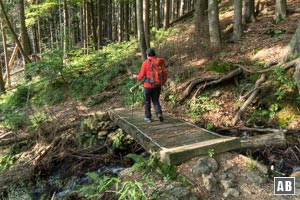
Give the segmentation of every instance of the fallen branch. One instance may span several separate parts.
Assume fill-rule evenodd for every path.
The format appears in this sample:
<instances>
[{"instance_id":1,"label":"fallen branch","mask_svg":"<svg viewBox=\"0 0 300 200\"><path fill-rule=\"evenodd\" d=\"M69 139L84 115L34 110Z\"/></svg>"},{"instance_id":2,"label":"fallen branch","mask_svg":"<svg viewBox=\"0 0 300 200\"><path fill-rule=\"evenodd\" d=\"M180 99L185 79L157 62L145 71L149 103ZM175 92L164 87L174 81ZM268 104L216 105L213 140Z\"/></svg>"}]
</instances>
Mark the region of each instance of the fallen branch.
<instances>
[{"instance_id":1,"label":"fallen branch","mask_svg":"<svg viewBox=\"0 0 300 200\"><path fill-rule=\"evenodd\" d=\"M0 146L5 146L20 142L27 140L30 140L34 138L34 135L32 134L33 135L29 134L23 134L21 135L15 135L15 136L3 139L0 139Z\"/></svg>"},{"instance_id":2,"label":"fallen branch","mask_svg":"<svg viewBox=\"0 0 300 200\"><path fill-rule=\"evenodd\" d=\"M240 118L243 113L250 104L255 98L257 95L259 91L259 87L265 80L265 74L262 74L260 78L256 81L253 92L252 93L242 106L236 114L234 118L233 117L232 125L235 125Z\"/></svg>"}]
</instances>

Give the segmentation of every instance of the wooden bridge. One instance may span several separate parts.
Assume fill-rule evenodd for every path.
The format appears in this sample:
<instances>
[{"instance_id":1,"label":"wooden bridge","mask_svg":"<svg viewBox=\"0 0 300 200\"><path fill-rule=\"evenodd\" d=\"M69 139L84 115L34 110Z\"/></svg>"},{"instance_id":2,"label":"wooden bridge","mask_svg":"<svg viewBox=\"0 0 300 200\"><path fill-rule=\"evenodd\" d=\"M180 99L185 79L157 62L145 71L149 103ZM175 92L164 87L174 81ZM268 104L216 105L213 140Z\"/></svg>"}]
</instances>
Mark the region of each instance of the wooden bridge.
<instances>
[{"instance_id":1,"label":"wooden bridge","mask_svg":"<svg viewBox=\"0 0 300 200\"><path fill-rule=\"evenodd\" d=\"M157 119L150 123L144 122L144 112L141 110L115 109L110 111L110 117L122 130L129 134L147 151L156 151L159 153L161 161L170 164L179 164L194 157L202 155L208 155L208 150L213 149L215 154L239 148L241 144L239 138L222 136L216 133L204 129L182 120L173 118L167 115L164 115L164 121L161 122Z\"/></svg>"}]
</instances>

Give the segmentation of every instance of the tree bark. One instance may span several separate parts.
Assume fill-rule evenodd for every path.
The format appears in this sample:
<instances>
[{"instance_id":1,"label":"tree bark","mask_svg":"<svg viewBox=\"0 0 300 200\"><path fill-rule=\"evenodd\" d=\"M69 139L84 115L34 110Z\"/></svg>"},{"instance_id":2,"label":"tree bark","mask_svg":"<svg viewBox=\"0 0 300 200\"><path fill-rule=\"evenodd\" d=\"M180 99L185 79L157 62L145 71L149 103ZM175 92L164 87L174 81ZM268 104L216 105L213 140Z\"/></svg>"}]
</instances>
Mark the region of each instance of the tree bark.
<instances>
[{"instance_id":1,"label":"tree bark","mask_svg":"<svg viewBox=\"0 0 300 200\"><path fill-rule=\"evenodd\" d=\"M8 59L7 44L7 40L6 35L5 26L3 22L3 19L0 19L1 20L0 24L1 22L1 27L2 39L4 54L4 63L3 61L3 57L1 57L1 62L5 64L6 74L7 74L6 78L7 79L2 81L5 82L9 85L7 86L10 87L11 85L10 73L10 69L8 65ZM2 72L1 75L2 77ZM2 65L3 67L3 64Z\"/></svg>"},{"instance_id":2,"label":"tree bark","mask_svg":"<svg viewBox=\"0 0 300 200\"><path fill-rule=\"evenodd\" d=\"M150 13L149 9L150 5L150 1L148 0L144 0L143 14L144 28L145 38L146 48L150 48Z\"/></svg>"},{"instance_id":3,"label":"tree bark","mask_svg":"<svg viewBox=\"0 0 300 200\"><path fill-rule=\"evenodd\" d=\"M234 18L233 35L233 40L236 44L238 42L242 35L242 1L240 0L234 0Z\"/></svg>"},{"instance_id":4,"label":"tree bark","mask_svg":"<svg viewBox=\"0 0 300 200\"><path fill-rule=\"evenodd\" d=\"M143 18L143 0L136 0L136 5L137 5L136 9L137 17L137 25L138 37L139 45L142 56L142 60L145 60L146 58L146 45L144 29Z\"/></svg>"},{"instance_id":5,"label":"tree bark","mask_svg":"<svg viewBox=\"0 0 300 200\"><path fill-rule=\"evenodd\" d=\"M208 1L206 0L197 0L195 3L195 14L194 18L195 30L195 34L197 38L202 37L207 37L209 36L208 17L208 11L207 13L208 7Z\"/></svg>"},{"instance_id":6,"label":"tree bark","mask_svg":"<svg viewBox=\"0 0 300 200\"><path fill-rule=\"evenodd\" d=\"M287 7L286 0L276 0L275 11L275 17L274 19L276 23L277 23L283 19L285 19L287 16Z\"/></svg>"},{"instance_id":7,"label":"tree bark","mask_svg":"<svg viewBox=\"0 0 300 200\"><path fill-rule=\"evenodd\" d=\"M24 58L26 63L31 63L31 61L27 54L22 47L22 46L10 22L4 7L2 0L0 0L0 5L2 12L3 15L7 25L10 30L13 37L13 38L18 46Z\"/></svg>"},{"instance_id":8,"label":"tree bark","mask_svg":"<svg viewBox=\"0 0 300 200\"><path fill-rule=\"evenodd\" d=\"M30 46L30 42L28 33L27 28L25 22L25 10L24 0L19 0L19 4L20 18L20 22L22 38L23 48L24 52L26 55L30 55L32 54L32 50ZM25 58L25 62L27 63L28 62Z\"/></svg>"},{"instance_id":9,"label":"tree bark","mask_svg":"<svg viewBox=\"0 0 300 200\"><path fill-rule=\"evenodd\" d=\"M217 52L220 51L221 47L221 36L219 20L218 1L219 0L208 0L208 17L209 25L210 43L210 48L213 52Z\"/></svg>"},{"instance_id":10,"label":"tree bark","mask_svg":"<svg viewBox=\"0 0 300 200\"><path fill-rule=\"evenodd\" d=\"M256 21L255 14L255 5L254 7L255 3L254 0L243 0L243 24L246 24L248 22L254 22Z\"/></svg>"},{"instance_id":11,"label":"tree bark","mask_svg":"<svg viewBox=\"0 0 300 200\"><path fill-rule=\"evenodd\" d=\"M102 4L102 0L98 0L98 30L97 28L98 32L98 47L101 47L103 43L103 26L102 28L103 24L103 12L104 8Z\"/></svg>"},{"instance_id":12,"label":"tree bark","mask_svg":"<svg viewBox=\"0 0 300 200\"><path fill-rule=\"evenodd\" d=\"M167 30L169 28L170 24L170 0L165 0L164 11L164 30Z\"/></svg>"}]
</instances>

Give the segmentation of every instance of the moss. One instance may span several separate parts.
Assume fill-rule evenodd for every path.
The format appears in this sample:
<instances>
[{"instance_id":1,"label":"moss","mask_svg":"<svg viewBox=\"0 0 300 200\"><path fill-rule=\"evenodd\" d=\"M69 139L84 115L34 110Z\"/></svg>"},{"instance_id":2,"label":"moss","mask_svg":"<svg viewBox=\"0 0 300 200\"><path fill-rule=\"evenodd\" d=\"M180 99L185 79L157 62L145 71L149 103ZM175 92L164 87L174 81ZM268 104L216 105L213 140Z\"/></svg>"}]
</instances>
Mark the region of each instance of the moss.
<instances>
[{"instance_id":1,"label":"moss","mask_svg":"<svg viewBox=\"0 0 300 200\"><path fill-rule=\"evenodd\" d=\"M297 110L294 108L288 105L286 106L279 111L276 115L277 122L278 126L282 128L286 128L296 117L297 113Z\"/></svg>"}]
</instances>

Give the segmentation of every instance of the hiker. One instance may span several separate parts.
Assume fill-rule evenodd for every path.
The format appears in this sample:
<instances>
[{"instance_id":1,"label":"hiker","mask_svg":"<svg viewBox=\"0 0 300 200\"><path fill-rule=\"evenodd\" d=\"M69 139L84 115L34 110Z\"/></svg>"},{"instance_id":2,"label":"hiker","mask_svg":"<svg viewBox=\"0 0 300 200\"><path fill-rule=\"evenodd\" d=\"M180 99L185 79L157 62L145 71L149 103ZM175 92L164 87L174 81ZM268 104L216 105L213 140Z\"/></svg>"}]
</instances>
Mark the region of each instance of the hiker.
<instances>
[{"instance_id":1,"label":"hiker","mask_svg":"<svg viewBox=\"0 0 300 200\"><path fill-rule=\"evenodd\" d=\"M161 86L165 83L167 76L165 66L165 60L161 58L157 58L154 49L150 48L149 47L146 51L147 58L142 64L140 71L138 75L134 74L132 78L137 78L137 80L144 80L143 84L144 88L144 100L145 112L145 116L144 120L147 122L152 122L151 105L151 100L153 104L156 116L159 118L159 121L163 121L162 109L160 104L159 99L161 92ZM159 67L160 71L156 71L157 67ZM162 78L157 78L159 77L164 77ZM163 68L163 73L162 71Z\"/></svg>"}]
</instances>

